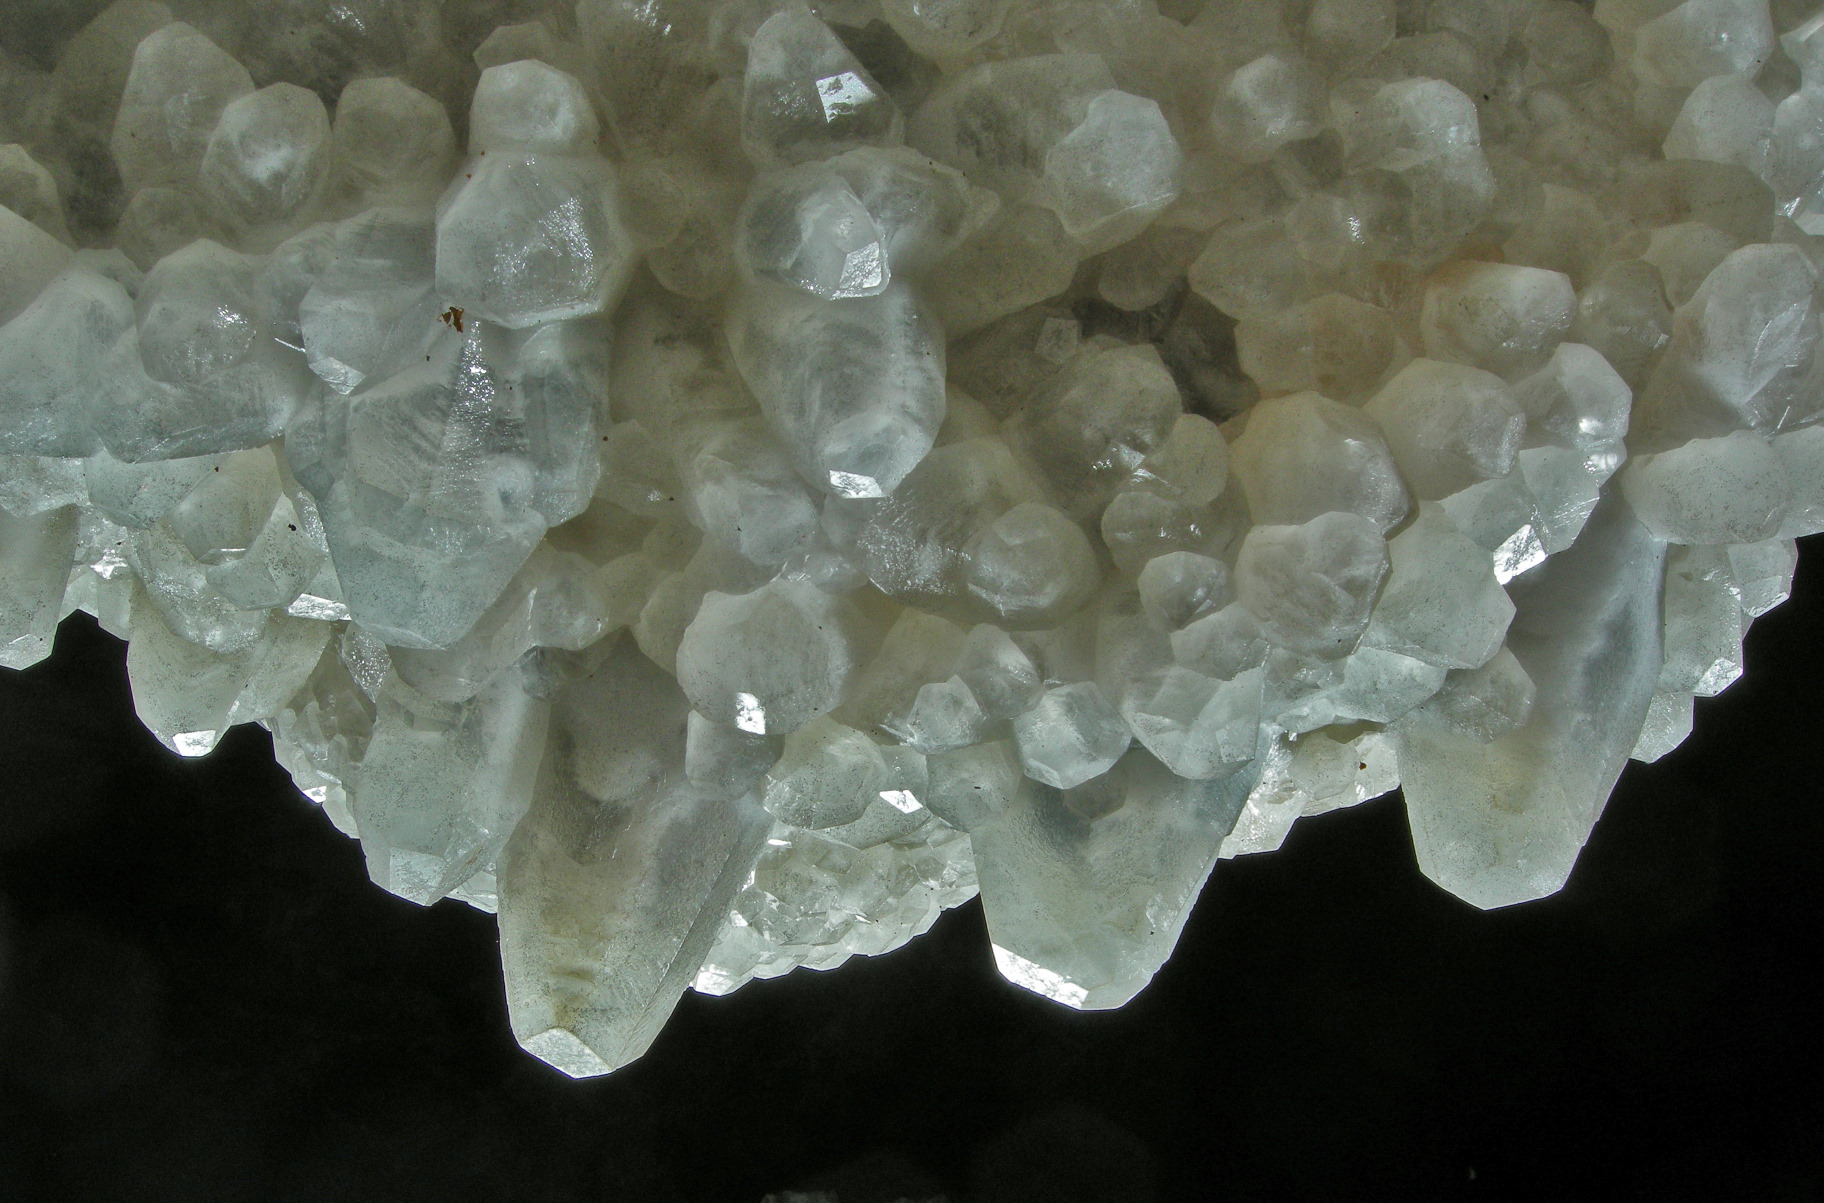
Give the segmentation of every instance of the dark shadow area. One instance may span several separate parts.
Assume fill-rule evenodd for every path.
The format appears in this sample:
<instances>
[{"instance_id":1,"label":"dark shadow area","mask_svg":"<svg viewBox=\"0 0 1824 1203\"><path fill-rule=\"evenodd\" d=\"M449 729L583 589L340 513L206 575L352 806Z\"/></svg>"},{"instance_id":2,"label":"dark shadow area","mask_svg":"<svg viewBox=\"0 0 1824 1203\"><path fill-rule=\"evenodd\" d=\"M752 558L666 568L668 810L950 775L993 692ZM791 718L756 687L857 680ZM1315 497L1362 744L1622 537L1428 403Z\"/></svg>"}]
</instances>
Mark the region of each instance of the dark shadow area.
<instances>
[{"instance_id":1,"label":"dark shadow area","mask_svg":"<svg viewBox=\"0 0 1824 1203\"><path fill-rule=\"evenodd\" d=\"M679 1200L754 1203L771 1189L831 1189L845 1203L933 1197L999 1203L1213 1199L1820 1199L1819 943L1824 931L1824 822L1817 779L1824 561L1814 545L1801 563L1796 599L1753 627L1746 679L1699 709L1697 736L1657 766L1631 766L1566 892L1548 901L1491 915L1472 911L1420 877L1396 800L1301 823L1281 853L1221 865L1172 960L1151 988L1120 1013L1076 1015L1000 982L973 903L898 954L683 1003L651 1053L611 1079L571 1083L516 1050L506 1027L493 919L453 902L422 911L367 884L359 852L292 790L258 729L237 730L210 759L184 763L162 751L132 718L119 645L80 616L65 627L52 660L0 682L0 1196L34 1200Z\"/></svg>"}]
</instances>

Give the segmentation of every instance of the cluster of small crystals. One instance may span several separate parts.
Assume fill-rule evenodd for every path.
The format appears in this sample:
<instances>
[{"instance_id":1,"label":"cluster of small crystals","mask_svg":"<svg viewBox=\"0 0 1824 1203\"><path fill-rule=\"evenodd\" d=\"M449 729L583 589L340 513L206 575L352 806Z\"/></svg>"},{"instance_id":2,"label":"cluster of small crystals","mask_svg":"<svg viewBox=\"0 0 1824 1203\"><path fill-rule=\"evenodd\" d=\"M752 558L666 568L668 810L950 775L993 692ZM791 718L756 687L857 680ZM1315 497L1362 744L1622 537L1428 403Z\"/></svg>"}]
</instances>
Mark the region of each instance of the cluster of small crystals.
<instances>
[{"instance_id":1,"label":"cluster of small crystals","mask_svg":"<svg viewBox=\"0 0 1824 1203\"><path fill-rule=\"evenodd\" d=\"M46 656L59 619L80 608L122 639L139 716L177 754L204 755L233 724L260 722L301 790L362 845L373 880L409 900L497 907L512 1026L527 1049L578 1076L637 1058L681 996L894 949L979 890L1000 971L1072 1007L1120 1006L1160 968L1217 859L1279 847L1293 821L1403 788L1420 867L1444 888L1487 908L1558 890L1627 759L1660 757L1689 733L1693 704L1739 676L1743 627L1787 596L1799 536L1824 530L1824 381L1817 284L1824 253L1824 17L1784 0L492 0L125 0L49 7L26 47L0 55L0 661L18 669Z\"/></svg>"}]
</instances>

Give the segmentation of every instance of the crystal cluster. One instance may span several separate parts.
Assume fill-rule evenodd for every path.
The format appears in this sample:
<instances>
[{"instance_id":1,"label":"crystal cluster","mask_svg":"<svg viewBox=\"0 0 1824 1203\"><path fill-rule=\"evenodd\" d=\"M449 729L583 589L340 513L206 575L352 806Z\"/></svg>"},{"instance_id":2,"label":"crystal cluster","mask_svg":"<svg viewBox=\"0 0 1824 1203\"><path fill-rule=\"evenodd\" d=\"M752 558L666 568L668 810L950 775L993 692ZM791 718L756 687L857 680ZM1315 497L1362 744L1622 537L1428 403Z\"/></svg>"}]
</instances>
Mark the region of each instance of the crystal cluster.
<instances>
[{"instance_id":1,"label":"crystal cluster","mask_svg":"<svg viewBox=\"0 0 1824 1203\"><path fill-rule=\"evenodd\" d=\"M1159 970L1217 859L1277 848L1292 822L1403 788L1420 868L1481 908L1535 899L1562 886L1626 760L1661 757L1690 731L1693 704L1739 676L1744 626L1787 596L1799 536L1824 530L1824 375L1817 276L1824 261L1824 17L1779 0L565 0L124 0L49 8L32 45L0 53L0 663L30 666L78 608L123 639L138 714L176 754L205 755L233 724L260 722L301 790L362 846L373 881L409 900L497 908L512 1027L524 1047L574 1076L605 1072L641 1055L680 996L893 949L979 890L998 968L1020 985L1080 1009L1122 1005Z\"/></svg>"}]
</instances>

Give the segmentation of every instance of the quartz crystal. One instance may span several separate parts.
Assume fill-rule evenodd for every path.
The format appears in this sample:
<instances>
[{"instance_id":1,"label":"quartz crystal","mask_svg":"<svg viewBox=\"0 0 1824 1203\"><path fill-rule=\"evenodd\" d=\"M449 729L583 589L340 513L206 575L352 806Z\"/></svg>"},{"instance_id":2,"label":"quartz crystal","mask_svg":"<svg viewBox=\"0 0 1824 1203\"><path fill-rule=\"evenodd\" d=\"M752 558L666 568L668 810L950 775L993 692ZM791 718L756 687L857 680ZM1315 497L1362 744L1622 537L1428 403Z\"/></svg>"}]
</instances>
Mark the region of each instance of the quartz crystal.
<instances>
[{"instance_id":1,"label":"quartz crystal","mask_svg":"<svg viewBox=\"0 0 1824 1203\"><path fill-rule=\"evenodd\" d=\"M0 46L0 664L31 667L76 609L121 638L138 715L176 756L206 755L234 724L261 723L302 793L362 847L374 883L420 906L450 898L497 913L513 1034L568 1075L604 1074L642 1055L679 998L894 949L979 892L995 965L1012 982L1076 1009L1121 1006L1159 970L1219 860L1278 848L1294 822L1402 789L1420 869L1447 892L1490 909L1560 889L1627 761L1665 756L1692 730L1693 704L1739 679L1746 627L1788 596L1801 537L1824 531L1824 16L1770 0L1131 0L396 0L372 23L331 4L258 21L239 0L127 0L43 8L31 52Z\"/></svg>"}]
</instances>

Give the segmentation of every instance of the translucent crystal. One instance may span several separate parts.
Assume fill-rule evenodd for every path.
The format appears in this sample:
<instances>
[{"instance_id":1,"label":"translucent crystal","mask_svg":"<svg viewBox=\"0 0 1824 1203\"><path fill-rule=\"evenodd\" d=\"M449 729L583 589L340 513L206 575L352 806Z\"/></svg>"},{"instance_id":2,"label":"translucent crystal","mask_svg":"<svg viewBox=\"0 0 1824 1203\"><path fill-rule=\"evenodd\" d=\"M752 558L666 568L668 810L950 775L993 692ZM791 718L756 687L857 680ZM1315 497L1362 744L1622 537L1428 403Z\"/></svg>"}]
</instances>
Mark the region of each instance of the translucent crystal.
<instances>
[{"instance_id":1,"label":"translucent crystal","mask_svg":"<svg viewBox=\"0 0 1824 1203\"><path fill-rule=\"evenodd\" d=\"M372 879L400 896L427 906L464 882L479 869L493 863L532 800L549 712L548 703L527 695L517 674L509 672L478 697L454 707L417 697L405 688L382 692L372 739L363 758L352 805Z\"/></svg>"},{"instance_id":2,"label":"translucent crystal","mask_svg":"<svg viewBox=\"0 0 1824 1203\"><path fill-rule=\"evenodd\" d=\"M1504 646L1483 666L1449 673L1439 691L1425 705L1425 717L1439 720L1455 732L1479 742L1488 742L1524 726L1530 717L1537 689L1519 660Z\"/></svg>"},{"instance_id":3,"label":"translucent crystal","mask_svg":"<svg viewBox=\"0 0 1824 1203\"><path fill-rule=\"evenodd\" d=\"M1269 652L1265 629L1249 608L1240 602L1234 602L1213 613L1197 619L1172 635L1170 641L1176 662L1205 675L1226 681L1264 664Z\"/></svg>"},{"instance_id":4,"label":"translucent crystal","mask_svg":"<svg viewBox=\"0 0 1824 1203\"><path fill-rule=\"evenodd\" d=\"M1177 386L1154 349L1123 347L1077 356L1005 426L1009 443L1033 462L1057 494L1070 500L1072 511L1080 515L1099 509L1121 483L1166 442L1181 411Z\"/></svg>"},{"instance_id":5,"label":"translucent crystal","mask_svg":"<svg viewBox=\"0 0 1824 1203\"><path fill-rule=\"evenodd\" d=\"M1513 396L1525 412L1530 427L1550 435L1568 448L1588 453L1610 448L1627 434L1632 391L1603 356L1590 347L1575 343L1563 343L1555 350L1548 364L1515 385Z\"/></svg>"},{"instance_id":6,"label":"translucent crystal","mask_svg":"<svg viewBox=\"0 0 1824 1203\"><path fill-rule=\"evenodd\" d=\"M1237 598L1260 620L1270 642L1294 651L1329 658L1347 654L1361 637L1389 564L1388 546L1372 522L1355 514L1331 511L1300 526L1261 526L1250 532L1242 547L1234 570Z\"/></svg>"},{"instance_id":7,"label":"translucent crystal","mask_svg":"<svg viewBox=\"0 0 1824 1203\"><path fill-rule=\"evenodd\" d=\"M884 497L893 492L931 448L944 414L942 333L910 289L896 285L874 297L824 304L808 298L782 298L758 292L744 296L730 323L729 338L736 364L800 471L814 486L839 497Z\"/></svg>"},{"instance_id":8,"label":"translucent crystal","mask_svg":"<svg viewBox=\"0 0 1824 1203\"><path fill-rule=\"evenodd\" d=\"M1042 678L1028 655L1003 630L983 623L972 629L959 652L956 668L956 674L989 718L1010 718L1025 712L1039 701Z\"/></svg>"},{"instance_id":9,"label":"translucent crystal","mask_svg":"<svg viewBox=\"0 0 1824 1203\"><path fill-rule=\"evenodd\" d=\"M1710 544L1751 543L1770 537L1778 530L1790 498L1790 486L1785 469L1767 441L1749 432L1738 432L1721 438L1694 440L1676 449L1631 460L1621 474L1621 490L1643 523L1659 537L1671 542Z\"/></svg>"},{"instance_id":10,"label":"translucent crystal","mask_svg":"<svg viewBox=\"0 0 1824 1203\"><path fill-rule=\"evenodd\" d=\"M708 432L693 456L683 465L682 483L700 525L756 564L775 565L783 563L813 540L819 519L810 491L796 475L786 454L769 435L763 422L752 420Z\"/></svg>"},{"instance_id":11,"label":"translucent crystal","mask_svg":"<svg viewBox=\"0 0 1824 1203\"><path fill-rule=\"evenodd\" d=\"M1741 644L1744 624L1740 600L1736 593L1729 558L1720 548L1679 546L1668 552L1664 596L1664 658L1658 690L1713 697L1740 677L1743 667Z\"/></svg>"},{"instance_id":12,"label":"translucent crystal","mask_svg":"<svg viewBox=\"0 0 1824 1203\"><path fill-rule=\"evenodd\" d=\"M76 269L56 279L21 313L0 329L0 451L17 454L83 457L99 448L93 397L103 394L117 344L134 332L133 303L121 287L108 279ZM0 209L0 224L10 215Z\"/></svg>"},{"instance_id":13,"label":"translucent crystal","mask_svg":"<svg viewBox=\"0 0 1824 1203\"><path fill-rule=\"evenodd\" d=\"M1739 164L1758 174L1765 174L1775 116L1774 105L1746 76L1732 73L1713 76L1698 84L1685 100L1663 146L1668 158L1691 158Z\"/></svg>"},{"instance_id":14,"label":"translucent crystal","mask_svg":"<svg viewBox=\"0 0 1824 1203\"><path fill-rule=\"evenodd\" d=\"M1687 0L1633 29L1633 67L1650 81L1672 87L1691 87L1710 77L1736 72L1750 72L1764 62L1775 46L1767 5L1759 0Z\"/></svg>"},{"instance_id":15,"label":"translucent crystal","mask_svg":"<svg viewBox=\"0 0 1824 1203\"><path fill-rule=\"evenodd\" d=\"M257 260L215 243L201 240L165 258L146 277L135 301L139 324L136 338L121 338L114 344L107 400L96 409L99 433L112 454L134 462L241 449L269 441L282 431L305 394L309 378L301 355L272 338L255 290Z\"/></svg>"},{"instance_id":16,"label":"translucent crystal","mask_svg":"<svg viewBox=\"0 0 1824 1203\"><path fill-rule=\"evenodd\" d=\"M788 734L835 707L855 667L856 647L842 603L809 585L781 580L747 595L708 594L686 631L677 656L677 677L694 708L708 718L754 734Z\"/></svg>"},{"instance_id":17,"label":"translucent crystal","mask_svg":"<svg viewBox=\"0 0 1824 1203\"><path fill-rule=\"evenodd\" d=\"M1173 552L1153 559L1142 569L1137 581L1142 603L1150 617L1161 626L1173 630L1185 627L1203 615L1219 609L1231 600L1230 573L1223 561L1189 552Z\"/></svg>"},{"instance_id":18,"label":"translucent crystal","mask_svg":"<svg viewBox=\"0 0 1824 1203\"><path fill-rule=\"evenodd\" d=\"M320 201L330 168L330 120L321 100L308 90L283 82L233 100L224 109L209 139L201 165L200 186L218 220L246 240L274 246L309 218Z\"/></svg>"},{"instance_id":19,"label":"translucent crystal","mask_svg":"<svg viewBox=\"0 0 1824 1203\"><path fill-rule=\"evenodd\" d=\"M1662 547L1617 503L1599 511L1578 543L1519 593L1509 647L1535 686L1535 699L1525 725L1487 742L1416 717L1398 727L1399 764L1420 867L1440 885L1486 909L1555 893L1562 885L1640 735L1660 672L1659 609L1655 584L1664 568ZM1554 773L1541 776L1533 766L1553 763Z\"/></svg>"},{"instance_id":20,"label":"translucent crystal","mask_svg":"<svg viewBox=\"0 0 1824 1203\"><path fill-rule=\"evenodd\" d=\"M1744 613L1751 617L1759 617L1790 597L1792 575L1797 563L1797 545L1791 539L1775 539L1731 546L1727 552L1737 593Z\"/></svg>"},{"instance_id":21,"label":"translucent crystal","mask_svg":"<svg viewBox=\"0 0 1824 1203\"><path fill-rule=\"evenodd\" d=\"M689 718L684 765L686 775L697 787L730 799L741 797L760 784L766 773L777 763L782 747L780 737L762 735L715 723L692 711Z\"/></svg>"},{"instance_id":22,"label":"translucent crystal","mask_svg":"<svg viewBox=\"0 0 1824 1203\"><path fill-rule=\"evenodd\" d=\"M196 29L178 21L164 26L141 41L134 53L111 139L112 154L129 191L156 185L185 186L194 184L221 116L230 103L253 92L253 82L246 69Z\"/></svg>"},{"instance_id":23,"label":"translucent crystal","mask_svg":"<svg viewBox=\"0 0 1824 1203\"><path fill-rule=\"evenodd\" d=\"M1117 712L1094 683L1086 681L1047 690L1032 709L1015 718L1014 729L1026 775L1056 789L1071 789L1108 771L1127 748L1133 737Z\"/></svg>"},{"instance_id":24,"label":"translucent crystal","mask_svg":"<svg viewBox=\"0 0 1824 1203\"><path fill-rule=\"evenodd\" d=\"M1244 492L1256 523L1302 523L1334 510L1360 514L1384 530L1396 526L1411 509L1408 493L1382 434L1361 412L1310 392L1262 403L1249 412L1247 426L1233 446L1232 469Z\"/></svg>"},{"instance_id":25,"label":"translucent crystal","mask_svg":"<svg viewBox=\"0 0 1824 1203\"><path fill-rule=\"evenodd\" d=\"M1694 704L1740 679L1746 627L1793 592L1799 540L1823 532L1824 23L1794 0L1135 0L578 0L577 4L123 0L36 8L0 56L0 665L36 665L75 610L123 640L138 715L174 755L206 755L236 723L261 723L301 793L362 847L375 881L423 905L447 897L497 915L513 1034L563 1073L599 1075L641 1056L686 988L708 993L898 948L980 890L997 968L1013 982L1075 1008L1120 1006L1161 968L1215 860L1280 848L1293 825L1402 788L1422 871L1474 906L1501 907L1560 889L1627 759L1665 758L1693 731Z\"/></svg>"},{"instance_id":26,"label":"translucent crystal","mask_svg":"<svg viewBox=\"0 0 1824 1203\"><path fill-rule=\"evenodd\" d=\"M11 209L0 205L0 324L7 323L24 311L70 260L69 250L54 238Z\"/></svg>"},{"instance_id":27,"label":"translucent crystal","mask_svg":"<svg viewBox=\"0 0 1824 1203\"><path fill-rule=\"evenodd\" d=\"M786 285L825 300L874 296L886 289L891 273L884 238L865 207L843 178L819 163L773 175L752 189L739 221L736 253L749 278Z\"/></svg>"},{"instance_id":28,"label":"translucent crystal","mask_svg":"<svg viewBox=\"0 0 1824 1203\"><path fill-rule=\"evenodd\" d=\"M1106 249L1134 236L1179 194L1182 153L1156 101L1120 91L1102 61L1093 55L1044 55L977 66L954 77L920 108L909 129L911 144L1013 198L1051 207L1069 236L1092 250Z\"/></svg>"},{"instance_id":29,"label":"translucent crystal","mask_svg":"<svg viewBox=\"0 0 1824 1203\"><path fill-rule=\"evenodd\" d=\"M900 141L903 120L893 101L827 26L806 10L787 10L770 17L756 30L749 44L742 102L742 146L757 163L767 165L819 158L861 145L894 145Z\"/></svg>"},{"instance_id":30,"label":"translucent crystal","mask_svg":"<svg viewBox=\"0 0 1824 1203\"><path fill-rule=\"evenodd\" d=\"M1029 782L1001 815L972 832L985 911L997 967L1009 980L1076 1009L1103 1009L1121 1005L1142 989L1170 953L1194 899L1212 870L1223 839L1231 830L1251 783L1245 778L1199 784L1178 779L1142 749L1125 757L1117 770L1089 785L1061 791Z\"/></svg>"},{"instance_id":31,"label":"translucent crystal","mask_svg":"<svg viewBox=\"0 0 1824 1203\"><path fill-rule=\"evenodd\" d=\"M437 241L437 288L443 299L475 315L515 329L603 312L619 297L631 269L633 249L615 210L612 172L598 160L529 153L499 153L474 161L461 188L449 193L439 207Z\"/></svg>"},{"instance_id":32,"label":"translucent crystal","mask_svg":"<svg viewBox=\"0 0 1824 1203\"><path fill-rule=\"evenodd\" d=\"M1175 774L1192 781L1227 777L1255 760L1260 725L1263 681L1259 669L1245 672L1231 680L1214 679L1175 665L1160 674L1138 679L1124 694L1121 713L1136 739Z\"/></svg>"},{"instance_id":33,"label":"translucent crystal","mask_svg":"<svg viewBox=\"0 0 1824 1203\"><path fill-rule=\"evenodd\" d=\"M1391 568L1366 635L1367 644L1452 669L1474 669L1486 663L1500 647L1515 609L1495 577L1487 553L1458 531L1442 508L1422 505L1418 518L1387 544Z\"/></svg>"},{"instance_id":34,"label":"translucent crystal","mask_svg":"<svg viewBox=\"0 0 1824 1203\"><path fill-rule=\"evenodd\" d=\"M1009 0L884 0L880 6L887 21L913 48L930 55L954 54L980 43L999 31Z\"/></svg>"},{"instance_id":35,"label":"translucent crystal","mask_svg":"<svg viewBox=\"0 0 1824 1203\"><path fill-rule=\"evenodd\" d=\"M533 59L487 68L478 81L470 113L469 146L473 155L509 150L560 155L587 153L595 149L599 131L594 111L581 84L569 74Z\"/></svg>"},{"instance_id":36,"label":"translucent crystal","mask_svg":"<svg viewBox=\"0 0 1824 1203\"><path fill-rule=\"evenodd\" d=\"M1296 54L1269 53L1241 67L1222 82L1210 109L1211 132L1223 149L1251 161L1267 159L1283 145L1316 136L1324 128L1326 101L1323 77L1311 64Z\"/></svg>"},{"instance_id":37,"label":"translucent crystal","mask_svg":"<svg viewBox=\"0 0 1824 1203\"><path fill-rule=\"evenodd\" d=\"M1629 758L1646 763L1655 762L1677 748L1692 732L1694 724L1694 699L1692 695L1676 692L1656 692L1650 704L1640 737Z\"/></svg>"},{"instance_id":38,"label":"translucent crystal","mask_svg":"<svg viewBox=\"0 0 1824 1203\"><path fill-rule=\"evenodd\" d=\"M337 228L333 263L310 287L299 302L300 335L312 371L334 390L347 395L371 379L378 380L408 366L408 359L417 358L432 329L438 307L432 284L435 267L435 226L429 219L395 210L374 210Z\"/></svg>"},{"instance_id":39,"label":"translucent crystal","mask_svg":"<svg viewBox=\"0 0 1824 1203\"><path fill-rule=\"evenodd\" d=\"M1094 589L1097 573L1094 552L1082 530L1057 509L1040 503L1026 502L1012 508L977 533L963 549L967 590L1004 620L1021 625L1040 625L1066 617L1082 605Z\"/></svg>"},{"instance_id":40,"label":"translucent crystal","mask_svg":"<svg viewBox=\"0 0 1824 1203\"><path fill-rule=\"evenodd\" d=\"M911 274L932 268L999 208L999 197L989 190L972 187L962 174L904 147L883 149L865 146L827 160L827 167L843 180L866 211L881 239L881 246L892 269Z\"/></svg>"},{"instance_id":41,"label":"translucent crystal","mask_svg":"<svg viewBox=\"0 0 1824 1203\"><path fill-rule=\"evenodd\" d=\"M575 1078L609 1072L643 1054L706 958L733 897L752 867L772 822L751 800L729 802L697 790L682 772L687 708L674 683L623 639L597 671L575 682L552 702L553 747L540 765L529 811L502 851L497 869L503 969L513 1033L525 1048Z\"/></svg>"},{"instance_id":42,"label":"translucent crystal","mask_svg":"<svg viewBox=\"0 0 1824 1203\"><path fill-rule=\"evenodd\" d=\"M768 812L791 826L808 829L834 828L860 820L869 806L889 784L887 762L876 744L862 733L824 717L786 736L782 757L767 774L762 801Z\"/></svg>"},{"instance_id":43,"label":"translucent crystal","mask_svg":"<svg viewBox=\"0 0 1824 1203\"><path fill-rule=\"evenodd\" d=\"M1525 415L1498 377L1477 368L1420 359L1406 366L1363 409L1379 424L1402 475L1421 499L1439 499L1482 481L1503 477L1513 470L1525 424Z\"/></svg>"},{"instance_id":44,"label":"translucent crystal","mask_svg":"<svg viewBox=\"0 0 1824 1203\"><path fill-rule=\"evenodd\" d=\"M1348 162L1357 166L1358 177L1349 199L1364 219L1368 243L1390 257L1419 262L1435 261L1482 220L1493 198L1496 186L1482 151L1478 115L1473 102L1460 89L1436 78L1414 78L1384 84L1353 111L1341 126Z\"/></svg>"},{"instance_id":45,"label":"translucent crystal","mask_svg":"<svg viewBox=\"0 0 1824 1203\"><path fill-rule=\"evenodd\" d=\"M1561 273L1501 264L1466 263L1434 278L1426 293L1421 320L1427 357L1481 367L1511 381L1538 369L1569 330L1575 315L1576 297L1569 278Z\"/></svg>"},{"instance_id":46,"label":"translucent crystal","mask_svg":"<svg viewBox=\"0 0 1824 1203\"><path fill-rule=\"evenodd\" d=\"M36 515L18 517L0 509L0 593L0 664L12 669L24 669L50 655L55 628L62 615L62 604L77 534L76 511L68 507Z\"/></svg>"},{"instance_id":47,"label":"translucent crystal","mask_svg":"<svg viewBox=\"0 0 1824 1203\"><path fill-rule=\"evenodd\" d=\"M1071 282L1082 254L1050 209L1030 204L1007 204L934 273L937 313L952 337L970 333L1064 291Z\"/></svg>"},{"instance_id":48,"label":"translucent crystal","mask_svg":"<svg viewBox=\"0 0 1824 1203\"><path fill-rule=\"evenodd\" d=\"M265 625L260 640L234 651L217 652L170 631L153 608L134 607L127 671L143 721L159 740L181 756L196 757L209 753L231 725L272 718L305 684L315 668L330 633L328 624L280 616Z\"/></svg>"},{"instance_id":49,"label":"translucent crystal","mask_svg":"<svg viewBox=\"0 0 1824 1203\"><path fill-rule=\"evenodd\" d=\"M351 80L338 99L333 130L333 185L339 202L354 211L381 204L409 205L433 203L444 188L454 163L456 144L448 113L431 97L394 77Z\"/></svg>"}]
</instances>

